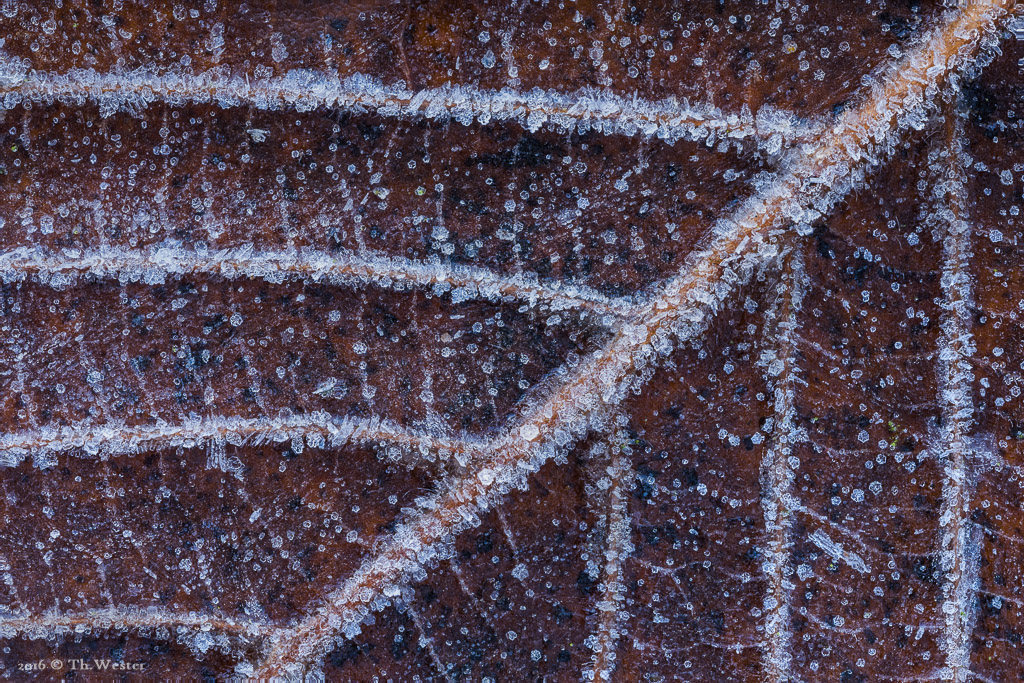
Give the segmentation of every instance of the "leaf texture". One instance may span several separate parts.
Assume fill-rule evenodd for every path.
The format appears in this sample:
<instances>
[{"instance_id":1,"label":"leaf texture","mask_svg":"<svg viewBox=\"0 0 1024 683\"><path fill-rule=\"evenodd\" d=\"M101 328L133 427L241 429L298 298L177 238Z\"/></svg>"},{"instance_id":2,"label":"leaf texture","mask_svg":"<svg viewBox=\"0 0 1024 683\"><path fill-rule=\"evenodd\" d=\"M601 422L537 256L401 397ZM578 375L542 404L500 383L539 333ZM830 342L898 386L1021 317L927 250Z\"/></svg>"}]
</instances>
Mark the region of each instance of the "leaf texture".
<instances>
[{"instance_id":1,"label":"leaf texture","mask_svg":"<svg viewBox=\"0 0 1024 683\"><path fill-rule=\"evenodd\" d=\"M960 2L415 3L61 3L0 6L0 613L0 671L11 680L59 678L84 661L142 665L133 676L309 680L998 681L1021 678L1021 465L1019 212L1024 164L1019 109L1024 27L1013 0Z\"/></svg>"}]
</instances>

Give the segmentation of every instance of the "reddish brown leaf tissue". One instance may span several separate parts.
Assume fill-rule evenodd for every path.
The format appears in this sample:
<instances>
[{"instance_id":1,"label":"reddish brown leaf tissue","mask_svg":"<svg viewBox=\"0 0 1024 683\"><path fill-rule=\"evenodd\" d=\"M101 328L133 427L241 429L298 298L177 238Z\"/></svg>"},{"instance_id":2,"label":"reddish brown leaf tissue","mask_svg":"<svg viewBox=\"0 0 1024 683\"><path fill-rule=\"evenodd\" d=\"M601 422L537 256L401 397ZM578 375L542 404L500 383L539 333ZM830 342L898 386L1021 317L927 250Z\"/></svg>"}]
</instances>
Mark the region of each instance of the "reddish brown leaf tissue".
<instances>
[{"instance_id":1,"label":"reddish brown leaf tissue","mask_svg":"<svg viewBox=\"0 0 1024 683\"><path fill-rule=\"evenodd\" d=\"M670 2L113 2L0 2L0 676L13 680L139 679L733 681L1020 681L1024 630L1021 291L1024 21L1012 0L798 2L794 0Z\"/></svg>"}]
</instances>

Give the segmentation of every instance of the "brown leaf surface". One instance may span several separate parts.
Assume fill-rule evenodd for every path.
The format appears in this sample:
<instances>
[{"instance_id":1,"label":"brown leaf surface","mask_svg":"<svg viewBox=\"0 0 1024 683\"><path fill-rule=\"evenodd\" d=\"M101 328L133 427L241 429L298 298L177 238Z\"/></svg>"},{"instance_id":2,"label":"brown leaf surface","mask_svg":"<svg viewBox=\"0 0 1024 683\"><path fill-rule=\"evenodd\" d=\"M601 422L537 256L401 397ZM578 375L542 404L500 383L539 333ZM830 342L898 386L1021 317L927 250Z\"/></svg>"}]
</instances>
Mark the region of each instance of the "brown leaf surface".
<instances>
[{"instance_id":1,"label":"brown leaf surface","mask_svg":"<svg viewBox=\"0 0 1024 683\"><path fill-rule=\"evenodd\" d=\"M1024 151L1019 122L1024 29L1013 2L677 3L316 2L65 3L0 6L0 672L9 680L94 677L78 662L146 665L124 676L357 680L1016 680L1022 623L1021 365L1019 219Z\"/></svg>"}]
</instances>

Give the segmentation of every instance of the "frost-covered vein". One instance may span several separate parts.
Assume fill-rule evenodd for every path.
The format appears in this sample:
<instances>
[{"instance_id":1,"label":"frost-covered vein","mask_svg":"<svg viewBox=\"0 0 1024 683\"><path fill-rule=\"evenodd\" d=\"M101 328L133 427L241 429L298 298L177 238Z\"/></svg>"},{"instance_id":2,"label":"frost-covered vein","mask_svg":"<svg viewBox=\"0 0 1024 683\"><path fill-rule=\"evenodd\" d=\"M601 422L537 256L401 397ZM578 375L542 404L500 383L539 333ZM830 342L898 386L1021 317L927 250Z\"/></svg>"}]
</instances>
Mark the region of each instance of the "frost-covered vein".
<instances>
[{"instance_id":1,"label":"frost-covered vein","mask_svg":"<svg viewBox=\"0 0 1024 683\"><path fill-rule=\"evenodd\" d=\"M1024 599L1010 597L1010 596L988 590L979 589L978 593L997 600L1011 604L1019 608L1024 608Z\"/></svg>"},{"instance_id":2,"label":"frost-covered vein","mask_svg":"<svg viewBox=\"0 0 1024 683\"><path fill-rule=\"evenodd\" d=\"M496 439L459 480L452 481L424 510L407 520L347 581L326 596L320 607L303 618L288 637L275 644L256 675L298 674L309 659L323 657L338 632L354 636L361 620L399 594L398 584L424 572L423 565L435 559L441 547L467 527L478 522L477 511L496 503L502 494L592 429L606 428L609 414L630 391L638 391L653 374L654 363L672 350L675 339L689 340L701 333L724 300L760 266L779 254L773 240L775 230L788 223L806 224L829 210L882 154L887 153L902 129L923 120L945 80L971 64L971 57L983 43L997 40L996 25L1012 1L998 2L968 2L888 70L861 103L805 150L802 157L791 159L779 179L717 226L707 248L692 253L683 268L632 319L622 323L605 347L577 364L560 385L539 392L536 405L525 413L519 427Z\"/></svg>"},{"instance_id":3,"label":"frost-covered vein","mask_svg":"<svg viewBox=\"0 0 1024 683\"><path fill-rule=\"evenodd\" d=\"M26 63L0 54L0 107L9 109L25 100L79 104L89 101L98 102L104 115L123 110L138 112L154 102L184 103L214 103L225 108L242 106L274 110L290 108L303 112L319 108L370 111L388 117L422 117L467 123L509 120L534 132L546 123L562 129L594 130L608 134L642 135L672 142L681 139L751 138L777 152L785 143L810 137L816 126L787 112L764 106L756 116L746 109L737 114L673 99L650 101L637 96L623 96L593 88L564 93L536 88L526 92L481 89L463 84L416 90L407 88L404 83L384 84L370 76L356 73L343 79L332 73L296 69L281 77L229 76L217 69L199 73L156 73L152 69L104 73L90 69L77 69L62 73L34 71Z\"/></svg>"},{"instance_id":4,"label":"frost-covered vein","mask_svg":"<svg viewBox=\"0 0 1024 683\"><path fill-rule=\"evenodd\" d=\"M635 565L643 568L646 570L656 574L673 575L677 573L684 565L676 565L673 560L669 559L666 564L658 564L642 558L638 557L631 560Z\"/></svg>"},{"instance_id":5,"label":"frost-covered vein","mask_svg":"<svg viewBox=\"0 0 1024 683\"><path fill-rule=\"evenodd\" d=\"M851 541L867 555L872 555L884 562L893 557L910 557L910 554L905 554L885 552L864 542L858 533L820 513L801 504L797 504L792 512L811 518L823 526L828 527ZM856 553L848 552L842 552L843 555L849 555L856 559L848 564L855 565L866 568L866 563ZM841 551L843 546L829 541ZM820 532L825 538L829 538L823 528ZM836 557L845 561L845 557Z\"/></svg>"},{"instance_id":6,"label":"frost-covered vein","mask_svg":"<svg viewBox=\"0 0 1024 683\"><path fill-rule=\"evenodd\" d=\"M377 418L364 420L348 417L335 417L323 412L314 412L298 416L270 418L210 417L176 424L130 425L122 423L110 423L94 426L45 428L37 430L0 434L0 464L14 466L30 454L37 459L60 453L80 451L90 454L121 455L174 447L200 447L223 448L224 444L236 445L289 441L301 448L303 444L313 447L333 447L348 443L385 444L429 452L474 454L484 445L471 439L458 439L414 430Z\"/></svg>"},{"instance_id":7,"label":"frost-covered vein","mask_svg":"<svg viewBox=\"0 0 1024 683\"><path fill-rule=\"evenodd\" d=\"M939 346L939 379L942 422L939 458L943 471L942 501L940 515L941 565L944 575L942 612L945 623L943 635L946 656L944 677L957 683L965 683L970 675L970 648L975 615L974 602L978 581L980 549L969 533L969 503L968 462L971 450L969 438L974 412L972 397L973 375L971 361L975 348L972 333L971 307L973 295L969 264L971 253L970 227L967 218L965 181L966 155L961 119L954 110L947 113L945 160L943 178L936 188L939 198L938 219L945 224L941 285L944 297Z\"/></svg>"},{"instance_id":8,"label":"frost-covered vein","mask_svg":"<svg viewBox=\"0 0 1024 683\"><path fill-rule=\"evenodd\" d=\"M692 641L696 644L716 649L731 650L735 652L741 652L745 650L758 649L763 649L763 643L759 642L739 642L719 641L709 640L705 638L699 638Z\"/></svg>"},{"instance_id":9,"label":"frost-covered vein","mask_svg":"<svg viewBox=\"0 0 1024 683\"><path fill-rule=\"evenodd\" d=\"M157 628L196 630L251 637L264 637L276 635L277 629L265 623L248 619L236 619L189 612L174 612L161 609L144 609L119 607L89 610L81 612L60 613L37 615L5 615L0 618L0 637L10 638L20 634L30 638L47 638L66 633L89 631L159 629Z\"/></svg>"},{"instance_id":10,"label":"frost-covered vein","mask_svg":"<svg viewBox=\"0 0 1024 683\"><path fill-rule=\"evenodd\" d=\"M771 312L769 321L771 338L775 340L775 348L761 357L770 378L774 402L774 439L771 448L766 451L761 467L760 476L763 493L762 500L768 545L763 569L768 581L768 590L765 599L765 673L768 680L782 682L790 679L792 629L790 623L790 583L793 514L797 504L793 496L794 472L789 460L793 455L793 447L800 437L800 429L796 423L795 396L800 373L796 365L798 317L806 287L806 275L799 250L789 254L781 283L782 295L777 306Z\"/></svg>"},{"instance_id":11,"label":"frost-covered vein","mask_svg":"<svg viewBox=\"0 0 1024 683\"><path fill-rule=\"evenodd\" d=\"M406 605L405 609L413 622L416 628L420 633L420 643L427 651L433 665L438 675L445 680L448 681L454 680L447 672L434 647L434 639L428 635L426 628L418 614L411 605Z\"/></svg>"},{"instance_id":12,"label":"frost-covered vein","mask_svg":"<svg viewBox=\"0 0 1024 683\"><path fill-rule=\"evenodd\" d=\"M1024 540L1016 537L1010 534L991 527L983 526L974 522L970 522L973 526L977 528L980 534L986 534L994 538L1016 545L1024 545Z\"/></svg>"},{"instance_id":13,"label":"frost-covered vein","mask_svg":"<svg viewBox=\"0 0 1024 683\"><path fill-rule=\"evenodd\" d=\"M685 562L681 564L677 564L670 558L663 564L655 563L640 557L635 557L631 559L631 566L635 565L653 573L664 575L672 576L689 567L696 569L702 563L699 561ZM756 578L748 572L739 573L730 571L724 567L718 571L722 576L734 579L737 583L742 584L748 583Z\"/></svg>"},{"instance_id":14,"label":"frost-covered vein","mask_svg":"<svg viewBox=\"0 0 1024 683\"><path fill-rule=\"evenodd\" d=\"M997 681L982 675L971 672L971 678L982 683L1002 683L1001 681Z\"/></svg>"},{"instance_id":15,"label":"frost-covered vein","mask_svg":"<svg viewBox=\"0 0 1024 683\"><path fill-rule=\"evenodd\" d=\"M857 626L852 627L848 626L840 626L820 618L811 613L801 616L809 622L815 625L824 631L840 633L863 638L863 627ZM887 626L913 630L917 630L923 633L928 632L937 631L941 629L942 625L938 623L909 624L902 621L889 619L885 622Z\"/></svg>"},{"instance_id":16,"label":"frost-covered vein","mask_svg":"<svg viewBox=\"0 0 1024 683\"><path fill-rule=\"evenodd\" d=\"M607 297L586 286L557 282L540 282L537 278L522 274L504 276L484 268L452 264L432 263L377 254L331 254L315 251L258 251L248 248L218 250L199 253L176 245L144 249L107 248L54 252L35 247L20 247L0 254L0 281L9 282L32 276L46 283L59 287L86 275L157 284L169 277L197 274L215 274L230 278L258 278L279 282L289 279L361 283L405 289L411 285L430 287L439 293L448 291L456 302L473 298L526 300L531 303L543 301L556 308L586 308L600 314L621 317L631 314L635 306L630 299Z\"/></svg>"},{"instance_id":17,"label":"frost-covered vein","mask_svg":"<svg viewBox=\"0 0 1024 683\"><path fill-rule=\"evenodd\" d=\"M845 549L844 545L834 542L822 529L818 529L809 535L808 540L828 555L836 562L843 562L859 573L865 574L869 574L871 570L870 566L857 554L849 550Z\"/></svg>"},{"instance_id":18,"label":"frost-covered vein","mask_svg":"<svg viewBox=\"0 0 1024 683\"><path fill-rule=\"evenodd\" d=\"M613 441L611 448L613 452L611 463L606 469L610 485L607 492L607 542L604 554L605 558L604 574L602 581L604 588L602 598L597 607L598 611L597 639L593 667L589 673L588 680L601 681L610 681L616 665L616 646L620 633L625 600L625 590L623 574L623 565L632 548L630 539L631 527L628 516L626 488L630 470L627 458L616 452L617 447Z\"/></svg>"},{"instance_id":19,"label":"frost-covered vein","mask_svg":"<svg viewBox=\"0 0 1024 683\"><path fill-rule=\"evenodd\" d=\"M913 676L913 677L894 675L879 674L876 680L883 681L889 681L895 683L924 683L928 681L940 680L940 674L931 674L924 676Z\"/></svg>"},{"instance_id":20,"label":"frost-covered vein","mask_svg":"<svg viewBox=\"0 0 1024 683\"><path fill-rule=\"evenodd\" d=\"M842 354L834 350L824 348L817 340L810 338L804 334L799 334L799 341L805 355L812 351L820 355L825 359L834 363L841 363L845 360ZM916 351L901 354L901 358L905 358L909 361L916 361L924 364L933 360L935 354L931 351Z\"/></svg>"}]
</instances>

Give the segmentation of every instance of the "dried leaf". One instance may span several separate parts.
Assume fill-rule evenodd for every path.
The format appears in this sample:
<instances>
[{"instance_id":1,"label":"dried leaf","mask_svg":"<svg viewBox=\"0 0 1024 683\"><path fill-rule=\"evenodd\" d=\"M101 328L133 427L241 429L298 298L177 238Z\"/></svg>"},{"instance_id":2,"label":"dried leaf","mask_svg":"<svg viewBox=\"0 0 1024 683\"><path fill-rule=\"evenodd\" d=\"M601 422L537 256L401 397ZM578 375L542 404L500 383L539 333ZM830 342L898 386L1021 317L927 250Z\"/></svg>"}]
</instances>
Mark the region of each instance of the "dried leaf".
<instances>
[{"instance_id":1,"label":"dried leaf","mask_svg":"<svg viewBox=\"0 0 1024 683\"><path fill-rule=\"evenodd\" d=\"M0 12L0 478L0 657L11 676L54 677L99 669L161 677L447 680L1006 680L1019 676L1021 462L1019 223L1024 146L1019 125L1024 36L1014 3L679 3L675 5L253 2L236 6L209 0L201 4L3 3Z\"/></svg>"}]
</instances>

